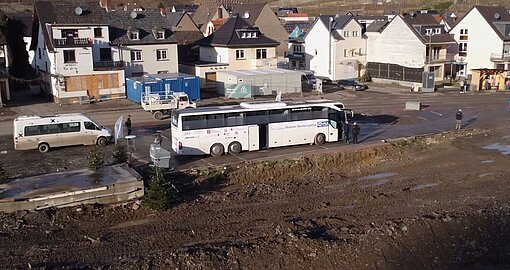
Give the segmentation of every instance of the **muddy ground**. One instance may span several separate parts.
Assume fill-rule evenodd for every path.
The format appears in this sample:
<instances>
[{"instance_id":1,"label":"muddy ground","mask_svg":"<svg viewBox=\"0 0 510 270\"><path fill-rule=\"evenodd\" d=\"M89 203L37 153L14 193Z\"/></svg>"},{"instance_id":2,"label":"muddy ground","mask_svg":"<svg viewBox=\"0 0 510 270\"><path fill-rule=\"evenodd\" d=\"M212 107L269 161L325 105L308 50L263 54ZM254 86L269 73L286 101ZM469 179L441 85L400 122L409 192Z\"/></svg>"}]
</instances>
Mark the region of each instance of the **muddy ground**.
<instances>
[{"instance_id":1,"label":"muddy ground","mask_svg":"<svg viewBox=\"0 0 510 270\"><path fill-rule=\"evenodd\" d=\"M427 137L392 142L381 147L353 152L305 157L289 160L242 164L217 170L183 172L172 176L182 199L167 211L157 212L142 208L134 209L132 203L115 206L87 206L30 213L23 212L0 215L0 267L7 269L167 269L465 269L510 269L510 211L508 199L510 194L510 137L507 128L487 130L466 130Z\"/></svg>"}]
</instances>

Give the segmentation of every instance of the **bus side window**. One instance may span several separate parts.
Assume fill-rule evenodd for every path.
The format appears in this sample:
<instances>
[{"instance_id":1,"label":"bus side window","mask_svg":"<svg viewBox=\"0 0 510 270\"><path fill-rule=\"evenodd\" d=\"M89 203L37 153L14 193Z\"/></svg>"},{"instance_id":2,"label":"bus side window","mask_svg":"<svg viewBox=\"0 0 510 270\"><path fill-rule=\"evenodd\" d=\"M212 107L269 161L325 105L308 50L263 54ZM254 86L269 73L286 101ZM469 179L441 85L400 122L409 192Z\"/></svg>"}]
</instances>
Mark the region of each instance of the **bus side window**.
<instances>
[{"instance_id":1,"label":"bus side window","mask_svg":"<svg viewBox=\"0 0 510 270\"><path fill-rule=\"evenodd\" d=\"M269 113L269 122L272 123L283 122L290 121L290 117L289 110L287 109L278 109L274 110L271 110Z\"/></svg>"},{"instance_id":2,"label":"bus side window","mask_svg":"<svg viewBox=\"0 0 510 270\"><path fill-rule=\"evenodd\" d=\"M220 114L222 113L218 114L214 114L208 115L206 116L207 120L207 128L216 128L223 127L224 125L224 114Z\"/></svg>"},{"instance_id":3,"label":"bus side window","mask_svg":"<svg viewBox=\"0 0 510 270\"><path fill-rule=\"evenodd\" d=\"M239 126L244 124L243 122L243 118L244 118L242 113L228 113L226 114L225 115L225 126Z\"/></svg>"},{"instance_id":4,"label":"bus side window","mask_svg":"<svg viewBox=\"0 0 510 270\"><path fill-rule=\"evenodd\" d=\"M322 107L312 107L312 113L313 119L326 119L328 114L328 108Z\"/></svg>"},{"instance_id":5,"label":"bus side window","mask_svg":"<svg viewBox=\"0 0 510 270\"><path fill-rule=\"evenodd\" d=\"M291 117L292 121L309 120L313 119L311 108L305 108L307 109L293 110L291 113Z\"/></svg>"},{"instance_id":6,"label":"bus side window","mask_svg":"<svg viewBox=\"0 0 510 270\"><path fill-rule=\"evenodd\" d=\"M268 122L268 116L267 111L254 111L250 112L246 112L245 115L246 115L245 120L245 124L251 125L256 124L267 124Z\"/></svg>"},{"instance_id":7,"label":"bus side window","mask_svg":"<svg viewBox=\"0 0 510 270\"><path fill-rule=\"evenodd\" d=\"M60 133L60 128L59 124L50 124L48 125L42 125L41 128L42 126L41 134L53 134Z\"/></svg>"},{"instance_id":8,"label":"bus side window","mask_svg":"<svg viewBox=\"0 0 510 270\"><path fill-rule=\"evenodd\" d=\"M183 117L182 126L184 131L185 130L205 129L207 128L206 116L204 115L197 115L193 116L187 116Z\"/></svg>"}]
</instances>

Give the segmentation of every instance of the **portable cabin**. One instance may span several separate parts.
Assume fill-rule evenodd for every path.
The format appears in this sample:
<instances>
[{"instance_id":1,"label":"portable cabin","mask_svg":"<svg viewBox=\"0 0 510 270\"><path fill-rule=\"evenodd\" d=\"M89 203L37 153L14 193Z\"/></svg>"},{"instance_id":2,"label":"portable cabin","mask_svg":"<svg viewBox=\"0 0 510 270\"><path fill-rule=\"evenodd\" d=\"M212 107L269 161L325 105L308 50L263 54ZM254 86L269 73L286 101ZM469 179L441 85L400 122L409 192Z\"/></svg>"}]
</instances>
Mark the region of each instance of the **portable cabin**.
<instances>
[{"instance_id":1,"label":"portable cabin","mask_svg":"<svg viewBox=\"0 0 510 270\"><path fill-rule=\"evenodd\" d=\"M126 78L126 94L128 99L132 101L137 103L141 103L141 96L143 92L148 92L153 93L164 92L165 90L163 85L162 80L143 76L141 77L136 77Z\"/></svg>"},{"instance_id":2,"label":"portable cabin","mask_svg":"<svg viewBox=\"0 0 510 270\"><path fill-rule=\"evenodd\" d=\"M167 73L165 74L150 74L144 75L145 77L162 80L163 85L163 89L175 92L185 92L191 100L200 100L200 77L184 73Z\"/></svg>"},{"instance_id":3,"label":"portable cabin","mask_svg":"<svg viewBox=\"0 0 510 270\"><path fill-rule=\"evenodd\" d=\"M301 78L303 72L283 69L255 69L251 70L242 70L220 71L217 72L217 92L221 95L231 98L248 98L254 96L267 95L271 95L279 93L285 94L292 93L302 93L302 89Z\"/></svg>"}]
</instances>

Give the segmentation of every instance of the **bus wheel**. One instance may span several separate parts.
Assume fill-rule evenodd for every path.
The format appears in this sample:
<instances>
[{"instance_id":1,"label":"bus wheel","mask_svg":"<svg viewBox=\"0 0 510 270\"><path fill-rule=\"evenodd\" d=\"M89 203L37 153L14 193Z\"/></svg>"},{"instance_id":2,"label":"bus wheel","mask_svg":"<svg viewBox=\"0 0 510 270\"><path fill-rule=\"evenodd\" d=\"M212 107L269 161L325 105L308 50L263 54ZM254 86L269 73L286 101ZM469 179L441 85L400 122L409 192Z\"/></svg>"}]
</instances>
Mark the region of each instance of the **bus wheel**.
<instances>
[{"instance_id":1,"label":"bus wheel","mask_svg":"<svg viewBox=\"0 0 510 270\"><path fill-rule=\"evenodd\" d=\"M160 111L155 111L153 114L154 119L159 120L161 120L163 115L164 114Z\"/></svg>"},{"instance_id":2,"label":"bus wheel","mask_svg":"<svg viewBox=\"0 0 510 270\"><path fill-rule=\"evenodd\" d=\"M242 147L240 143L238 142L233 142L231 143L230 144L228 148L229 152L229 153L234 154L238 154L242 151Z\"/></svg>"},{"instance_id":3,"label":"bus wheel","mask_svg":"<svg viewBox=\"0 0 510 270\"><path fill-rule=\"evenodd\" d=\"M107 143L107 139L104 137L99 137L97 141L97 144L101 146L105 146Z\"/></svg>"},{"instance_id":4,"label":"bus wheel","mask_svg":"<svg viewBox=\"0 0 510 270\"><path fill-rule=\"evenodd\" d=\"M322 133L320 133L316 135L315 139L315 143L316 145L320 145L324 144L326 140L326 136Z\"/></svg>"},{"instance_id":5,"label":"bus wheel","mask_svg":"<svg viewBox=\"0 0 510 270\"><path fill-rule=\"evenodd\" d=\"M211 155L216 157L224 154L224 146L222 144L218 143L211 145L210 153Z\"/></svg>"},{"instance_id":6,"label":"bus wheel","mask_svg":"<svg viewBox=\"0 0 510 270\"><path fill-rule=\"evenodd\" d=\"M49 146L47 143L43 143L39 144L38 148L39 152L43 153L47 153L48 152L50 147Z\"/></svg>"}]
</instances>

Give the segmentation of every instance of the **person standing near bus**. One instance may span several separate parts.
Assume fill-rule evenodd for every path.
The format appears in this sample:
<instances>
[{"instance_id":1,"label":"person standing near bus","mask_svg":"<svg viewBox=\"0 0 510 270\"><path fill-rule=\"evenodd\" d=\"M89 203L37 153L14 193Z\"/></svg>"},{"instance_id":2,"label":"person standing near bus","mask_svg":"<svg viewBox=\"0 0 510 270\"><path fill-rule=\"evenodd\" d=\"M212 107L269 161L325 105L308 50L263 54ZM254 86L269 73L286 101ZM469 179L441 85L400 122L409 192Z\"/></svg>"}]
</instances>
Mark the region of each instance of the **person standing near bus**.
<instances>
[{"instance_id":1,"label":"person standing near bus","mask_svg":"<svg viewBox=\"0 0 510 270\"><path fill-rule=\"evenodd\" d=\"M131 115L128 115L126 122L125 120L125 125L127 129L127 135L131 135L132 131Z\"/></svg>"},{"instance_id":2,"label":"person standing near bus","mask_svg":"<svg viewBox=\"0 0 510 270\"><path fill-rule=\"evenodd\" d=\"M343 122L342 130L343 134L343 136L347 144L351 143L350 142L349 137L349 133L351 132L350 128L351 129L350 125L348 121L344 121L346 122Z\"/></svg>"},{"instance_id":3,"label":"person standing near bus","mask_svg":"<svg viewBox=\"0 0 510 270\"><path fill-rule=\"evenodd\" d=\"M360 129L356 122L354 122L352 129L353 144L358 144L358 138L360 131Z\"/></svg>"},{"instance_id":4,"label":"person standing near bus","mask_svg":"<svg viewBox=\"0 0 510 270\"><path fill-rule=\"evenodd\" d=\"M155 135L154 144L158 147L160 147L162 142L162 138L161 133L160 131L157 131Z\"/></svg>"}]
</instances>

